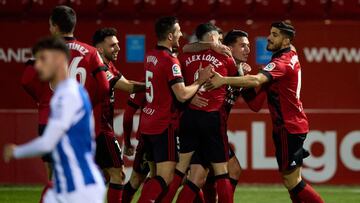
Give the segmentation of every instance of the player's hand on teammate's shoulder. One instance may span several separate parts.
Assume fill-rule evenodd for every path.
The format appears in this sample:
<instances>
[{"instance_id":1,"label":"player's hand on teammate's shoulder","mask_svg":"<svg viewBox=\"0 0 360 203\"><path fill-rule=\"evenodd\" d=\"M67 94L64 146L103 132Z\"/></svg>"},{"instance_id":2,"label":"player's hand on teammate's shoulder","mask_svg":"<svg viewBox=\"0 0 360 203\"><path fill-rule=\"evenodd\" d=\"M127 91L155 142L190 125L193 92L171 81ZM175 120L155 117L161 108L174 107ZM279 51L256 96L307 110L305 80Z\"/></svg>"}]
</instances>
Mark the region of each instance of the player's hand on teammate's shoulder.
<instances>
[{"instance_id":1,"label":"player's hand on teammate's shoulder","mask_svg":"<svg viewBox=\"0 0 360 203\"><path fill-rule=\"evenodd\" d=\"M205 87L206 90L212 90L220 87L225 84L225 78L214 70L212 70L213 76L213 77L209 79L206 83L204 87Z\"/></svg>"},{"instance_id":2,"label":"player's hand on teammate's shoulder","mask_svg":"<svg viewBox=\"0 0 360 203\"><path fill-rule=\"evenodd\" d=\"M213 76L213 71L212 71L214 67L210 64L204 68L202 68L202 62L199 67L199 71L198 74L199 72L198 82L201 84L205 83L209 78Z\"/></svg>"},{"instance_id":3,"label":"player's hand on teammate's shoulder","mask_svg":"<svg viewBox=\"0 0 360 203\"><path fill-rule=\"evenodd\" d=\"M208 99L207 99L203 97L202 97L200 92L198 92L191 100L191 104L200 108L205 107L208 105Z\"/></svg>"},{"instance_id":4,"label":"player's hand on teammate's shoulder","mask_svg":"<svg viewBox=\"0 0 360 203\"><path fill-rule=\"evenodd\" d=\"M211 49L218 53L222 54L229 57L232 57L232 53L230 48L227 46L222 44L216 43L211 43L211 46L210 44Z\"/></svg>"},{"instance_id":5,"label":"player's hand on teammate's shoulder","mask_svg":"<svg viewBox=\"0 0 360 203\"><path fill-rule=\"evenodd\" d=\"M135 150L134 146L130 144L131 145L124 145L124 154L127 156L133 156L135 151Z\"/></svg>"},{"instance_id":6,"label":"player's hand on teammate's shoulder","mask_svg":"<svg viewBox=\"0 0 360 203\"><path fill-rule=\"evenodd\" d=\"M5 163L8 163L12 158L13 160L14 154L14 150L16 146L15 144L6 144L4 147L3 158Z\"/></svg>"}]
</instances>

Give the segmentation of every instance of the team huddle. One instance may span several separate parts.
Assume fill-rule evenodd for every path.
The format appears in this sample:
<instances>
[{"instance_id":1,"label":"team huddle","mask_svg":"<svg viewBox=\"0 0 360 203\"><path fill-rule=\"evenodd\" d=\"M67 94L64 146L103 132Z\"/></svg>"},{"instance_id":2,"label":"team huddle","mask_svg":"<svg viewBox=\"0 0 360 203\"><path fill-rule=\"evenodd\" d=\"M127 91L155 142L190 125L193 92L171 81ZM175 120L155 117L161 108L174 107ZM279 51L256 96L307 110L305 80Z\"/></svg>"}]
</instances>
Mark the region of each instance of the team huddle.
<instances>
[{"instance_id":1,"label":"team huddle","mask_svg":"<svg viewBox=\"0 0 360 203\"><path fill-rule=\"evenodd\" d=\"M39 137L23 145L7 144L4 150L4 160L41 156L47 167L49 181L42 193L40 202L103 203L107 187L107 203L130 203L138 189L143 185L138 203L162 202L167 203L175 201L181 203L200 202L213 203L234 203L234 193L241 174L241 166L227 137L227 121L233 106L241 95L252 111L259 111L266 99L273 124L273 140L280 175L293 203L320 203L324 202L316 191L301 178L301 167L304 159L310 155L302 146L310 128L300 100L301 78L301 68L295 47L291 43L295 36L295 28L289 23L281 21L272 23L266 49L273 53L270 63L251 76L251 66L246 63L251 49L246 31L234 29L224 35L221 29L210 23L199 24L194 32L198 41L187 45L180 49L179 41L182 36L179 20L174 17L164 17L157 20L154 27L158 42L144 57L144 81L127 80L114 65L120 50L116 28L103 28L95 31L91 46L74 38L76 14L72 8L65 6L57 6L53 10L49 20L51 36L40 40L33 48L34 59L28 61L22 80L23 89L38 103L39 119ZM122 151L114 133L113 120L116 89L130 93L123 119L124 137L124 147ZM135 155L131 177L126 184L122 154L129 156ZM134 115L140 108L140 120L137 134L138 146L133 146L130 140Z\"/></svg>"}]
</instances>

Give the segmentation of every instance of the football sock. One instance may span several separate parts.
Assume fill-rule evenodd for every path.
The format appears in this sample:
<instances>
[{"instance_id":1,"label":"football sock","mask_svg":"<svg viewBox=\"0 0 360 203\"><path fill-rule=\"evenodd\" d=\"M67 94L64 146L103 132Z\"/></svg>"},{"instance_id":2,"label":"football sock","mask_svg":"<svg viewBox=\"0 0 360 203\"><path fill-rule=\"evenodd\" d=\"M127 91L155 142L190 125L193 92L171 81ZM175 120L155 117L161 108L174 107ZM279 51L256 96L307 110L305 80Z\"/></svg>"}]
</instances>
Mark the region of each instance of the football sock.
<instances>
[{"instance_id":1,"label":"football sock","mask_svg":"<svg viewBox=\"0 0 360 203\"><path fill-rule=\"evenodd\" d=\"M125 184L122 197L122 203L130 203L132 200L134 195L138 189L133 188L129 180L129 182Z\"/></svg>"},{"instance_id":2,"label":"football sock","mask_svg":"<svg viewBox=\"0 0 360 203\"><path fill-rule=\"evenodd\" d=\"M109 183L109 186L107 194L107 199L108 203L121 203L122 201L122 197L123 189L124 185L121 184Z\"/></svg>"},{"instance_id":3,"label":"football sock","mask_svg":"<svg viewBox=\"0 0 360 203\"><path fill-rule=\"evenodd\" d=\"M219 175L215 176L216 182L216 188L218 196L219 202L224 203L233 203L233 197L232 186L229 179L229 175L227 174L222 174L224 175Z\"/></svg>"},{"instance_id":4,"label":"football sock","mask_svg":"<svg viewBox=\"0 0 360 203\"><path fill-rule=\"evenodd\" d=\"M302 179L290 192L293 202L300 203L324 203L324 202L318 193L308 184L306 184Z\"/></svg>"},{"instance_id":5,"label":"football sock","mask_svg":"<svg viewBox=\"0 0 360 203\"><path fill-rule=\"evenodd\" d=\"M201 189L192 182L188 180L187 180L183 188L180 193L176 202L179 203L189 203L193 202L197 194L198 194L200 190Z\"/></svg>"},{"instance_id":6,"label":"football sock","mask_svg":"<svg viewBox=\"0 0 360 203\"><path fill-rule=\"evenodd\" d=\"M217 201L217 195L216 190L215 177L213 176L208 176L205 184L202 189L204 196L205 202L208 203L216 203Z\"/></svg>"},{"instance_id":7,"label":"football sock","mask_svg":"<svg viewBox=\"0 0 360 203\"><path fill-rule=\"evenodd\" d=\"M46 193L49 188L52 188L53 184L52 185L52 181L48 181L42 191L41 196L39 202L39 203L43 203L44 199L44 197Z\"/></svg>"},{"instance_id":8,"label":"football sock","mask_svg":"<svg viewBox=\"0 0 360 203\"><path fill-rule=\"evenodd\" d=\"M143 187L141 195L138 201L138 203L150 203L157 202L159 197L161 197L161 194L167 189L167 185L164 179L160 176L154 176L156 177L152 178L145 183Z\"/></svg>"},{"instance_id":9,"label":"football sock","mask_svg":"<svg viewBox=\"0 0 360 203\"><path fill-rule=\"evenodd\" d=\"M175 168L175 172L174 177L168 188L168 190L165 196L163 197L161 202L164 203L171 203L175 196L178 189L181 185L183 180L183 177L186 175L180 171L176 169Z\"/></svg>"}]
</instances>

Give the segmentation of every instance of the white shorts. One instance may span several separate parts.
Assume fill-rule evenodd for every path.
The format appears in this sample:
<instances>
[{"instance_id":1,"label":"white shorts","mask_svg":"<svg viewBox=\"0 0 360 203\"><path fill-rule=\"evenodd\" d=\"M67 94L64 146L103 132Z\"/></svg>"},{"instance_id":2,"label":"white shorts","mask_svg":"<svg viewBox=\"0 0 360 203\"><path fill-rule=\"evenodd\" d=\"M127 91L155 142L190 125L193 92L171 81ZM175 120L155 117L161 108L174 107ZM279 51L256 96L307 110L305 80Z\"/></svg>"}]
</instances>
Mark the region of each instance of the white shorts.
<instances>
[{"instance_id":1,"label":"white shorts","mask_svg":"<svg viewBox=\"0 0 360 203\"><path fill-rule=\"evenodd\" d=\"M94 184L96 185L90 185L83 188L70 193L57 193L53 189L49 189L46 193L44 197L44 203L104 203L105 199L105 193L106 189L104 185L98 184Z\"/></svg>"}]
</instances>

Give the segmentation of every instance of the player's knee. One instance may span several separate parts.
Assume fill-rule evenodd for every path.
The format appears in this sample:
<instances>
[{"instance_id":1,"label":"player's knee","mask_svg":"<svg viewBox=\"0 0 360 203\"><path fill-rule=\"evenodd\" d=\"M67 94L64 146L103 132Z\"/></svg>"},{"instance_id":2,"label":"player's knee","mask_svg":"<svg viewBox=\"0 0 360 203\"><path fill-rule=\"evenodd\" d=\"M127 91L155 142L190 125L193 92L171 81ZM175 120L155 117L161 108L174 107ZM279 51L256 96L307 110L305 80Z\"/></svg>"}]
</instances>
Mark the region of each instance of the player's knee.
<instances>
[{"instance_id":1,"label":"player's knee","mask_svg":"<svg viewBox=\"0 0 360 203\"><path fill-rule=\"evenodd\" d=\"M283 173L282 177L283 181L283 185L289 190L293 189L301 180L301 176L291 175L284 175Z\"/></svg>"},{"instance_id":2,"label":"player's knee","mask_svg":"<svg viewBox=\"0 0 360 203\"><path fill-rule=\"evenodd\" d=\"M172 181L174 176L173 177L173 173L163 173L161 174L157 174L162 177L168 186Z\"/></svg>"},{"instance_id":3,"label":"player's knee","mask_svg":"<svg viewBox=\"0 0 360 203\"><path fill-rule=\"evenodd\" d=\"M141 184L145 181L146 176L145 176L141 174L135 173L134 172L131 176L130 181L131 186L134 188L139 188Z\"/></svg>"},{"instance_id":4,"label":"player's knee","mask_svg":"<svg viewBox=\"0 0 360 203\"><path fill-rule=\"evenodd\" d=\"M228 173L228 167L227 162L223 162L225 163L213 163L212 165L214 172L215 176L220 175L222 175Z\"/></svg>"}]
</instances>

